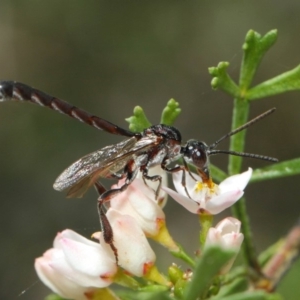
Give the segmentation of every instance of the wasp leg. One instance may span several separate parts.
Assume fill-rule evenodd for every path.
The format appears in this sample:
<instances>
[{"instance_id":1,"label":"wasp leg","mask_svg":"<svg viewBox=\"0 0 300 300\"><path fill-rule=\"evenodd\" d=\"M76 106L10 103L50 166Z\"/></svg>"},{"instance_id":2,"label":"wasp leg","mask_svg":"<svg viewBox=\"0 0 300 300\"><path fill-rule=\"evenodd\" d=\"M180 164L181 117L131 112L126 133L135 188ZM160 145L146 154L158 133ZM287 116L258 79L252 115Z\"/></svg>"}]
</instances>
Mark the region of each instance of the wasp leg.
<instances>
[{"instance_id":1,"label":"wasp leg","mask_svg":"<svg viewBox=\"0 0 300 300\"><path fill-rule=\"evenodd\" d=\"M96 190L99 195L97 209L98 207L98 212L100 223L101 228L104 240L107 244L109 244L115 256L116 262L118 265L118 256L117 249L114 245L113 242L113 231L111 226L106 216L105 206L102 200L99 201L99 199L103 193L107 191L105 187L99 182L95 182L94 186Z\"/></svg>"},{"instance_id":2,"label":"wasp leg","mask_svg":"<svg viewBox=\"0 0 300 300\"><path fill-rule=\"evenodd\" d=\"M145 180L149 180L155 182L155 181L159 181L158 187L157 188L155 192L155 198L157 201L159 193L159 192L161 188L162 181L162 177L159 175L151 175L153 176L148 175L149 169L148 165L147 167L146 165L142 171L142 175L144 183L148 186L148 185Z\"/></svg>"},{"instance_id":3,"label":"wasp leg","mask_svg":"<svg viewBox=\"0 0 300 300\"><path fill-rule=\"evenodd\" d=\"M185 171L187 171L193 180L194 179L196 182L197 180L193 175L190 170L186 161L184 159L182 160L185 168Z\"/></svg>"},{"instance_id":4,"label":"wasp leg","mask_svg":"<svg viewBox=\"0 0 300 300\"><path fill-rule=\"evenodd\" d=\"M100 182L96 182L95 181L94 186L99 196L103 194L103 193L107 191L107 190Z\"/></svg>"},{"instance_id":5,"label":"wasp leg","mask_svg":"<svg viewBox=\"0 0 300 300\"><path fill-rule=\"evenodd\" d=\"M133 181L136 177L137 176L138 168L137 168L135 163L134 160L130 160L127 164L124 169L124 174L126 174L126 179L124 184L119 188L108 190L101 194L98 200L99 201L103 201L103 203L105 203L109 201L118 194L126 190L127 188Z\"/></svg>"},{"instance_id":6,"label":"wasp leg","mask_svg":"<svg viewBox=\"0 0 300 300\"><path fill-rule=\"evenodd\" d=\"M98 202L98 211L100 223L101 229L102 227L102 232L104 240L111 248L114 254L116 260L116 264L118 264L118 252L113 242L113 231L111 226L106 216L106 214L103 208L103 202L99 201L101 202Z\"/></svg>"},{"instance_id":7,"label":"wasp leg","mask_svg":"<svg viewBox=\"0 0 300 300\"><path fill-rule=\"evenodd\" d=\"M189 169L185 161L183 159L184 166L177 165L171 168L170 168L166 166L166 162L163 162L161 165L162 169L170 173L173 173L182 171L182 175L181 184L182 184L187 195L190 199L192 199L191 198L188 191L186 187L186 172L188 172L192 177L192 178L196 180L191 174Z\"/></svg>"},{"instance_id":8,"label":"wasp leg","mask_svg":"<svg viewBox=\"0 0 300 300\"><path fill-rule=\"evenodd\" d=\"M99 194L98 201L98 212L104 240L108 244L109 244L114 253L117 264L118 262L118 253L116 248L113 243L113 230L106 216L104 209L104 204L111 200L114 197L120 193L126 190L129 185L130 185L137 175L138 169L135 164L133 160L130 160L127 164L124 170L126 177L125 183L119 188L115 189L107 190L103 187L103 185L98 182L95 183L95 187Z\"/></svg>"}]
</instances>

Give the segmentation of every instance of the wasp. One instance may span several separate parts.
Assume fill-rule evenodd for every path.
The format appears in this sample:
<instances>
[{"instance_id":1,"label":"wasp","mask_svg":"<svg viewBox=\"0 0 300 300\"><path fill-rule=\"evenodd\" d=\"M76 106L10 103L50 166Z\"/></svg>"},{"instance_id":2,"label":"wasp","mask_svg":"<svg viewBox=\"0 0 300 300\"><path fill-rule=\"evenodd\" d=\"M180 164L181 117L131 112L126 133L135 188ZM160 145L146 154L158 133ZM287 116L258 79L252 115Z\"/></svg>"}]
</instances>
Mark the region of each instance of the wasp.
<instances>
[{"instance_id":1,"label":"wasp","mask_svg":"<svg viewBox=\"0 0 300 300\"><path fill-rule=\"evenodd\" d=\"M12 100L37 104L67 115L100 130L113 134L123 136L127 138L119 143L102 148L79 159L66 169L56 180L53 186L56 191L67 191L67 197L82 197L91 186L95 186L99 194L98 201L98 212L105 242L109 244L114 252L117 261L117 250L113 243L113 231L105 215L104 204L118 194L126 190L136 177L139 170L145 182L149 180L158 182L157 196L161 185L161 176L147 174L152 166L159 165L167 172L182 172L182 183L185 188L185 177L187 171L192 176L189 169L189 164L194 166L204 182L209 185L212 183L209 168L209 156L221 153L259 159L276 162L276 158L256 154L215 149L218 144L225 139L245 129L275 111L274 107L238 128L223 136L211 145L195 140L189 140L183 144L180 132L174 127L162 124L154 125L139 133L132 132L122 128L106 120L91 114L64 101L22 83L11 81L0 81L0 101L7 101ZM119 188L106 190L100 182L100 178L115 178L120 179L125 178L124 184ZM181 158L182 164L171 167L170 163ZM185 189L188 196L188 191Z\"/></svg>"}]
</instances>

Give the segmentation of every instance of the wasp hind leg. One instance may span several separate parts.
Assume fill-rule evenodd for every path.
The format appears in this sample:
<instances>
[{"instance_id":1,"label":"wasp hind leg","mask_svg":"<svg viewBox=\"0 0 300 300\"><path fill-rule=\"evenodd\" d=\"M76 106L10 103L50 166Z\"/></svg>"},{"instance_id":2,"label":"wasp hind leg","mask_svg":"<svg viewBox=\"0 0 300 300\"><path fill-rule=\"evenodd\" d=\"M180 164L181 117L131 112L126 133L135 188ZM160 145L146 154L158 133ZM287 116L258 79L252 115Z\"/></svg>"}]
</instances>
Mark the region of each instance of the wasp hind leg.
<instances>
[{"instance_id":1,"label":"wasp hind leg","mask_svg":"<svg viewBox=\"0 0 300 300\"><path fill-rule=\"evenodd\" d=\"M125 175L126 173L126 178L125 182L121 187L116 189L106 190L102 184L97 181L94 185L99 195L98 200L98 210L99 218L103 236L105 243L109 244L114 253L117 264L118 262L118 253L117 249L114 245L113 234L113 230L106 215L105 208L105 204L120 193L126 190L127 188L132 182L135 178L137 174L138 170L135 165L134 160L128 162L124 170Z\"/></svg>"},{"instance_id":2,"label":"wasp hind leg","mask_svg":"<svg viewBox=\"0 0 300 300\"><path fill-rule=\"evenodd\" d=\"M103 200L99 200L101 197L101 195L107 191L103 185L99 182L95 182L94 186L99 195L97 207L98 211L99 219L102 232L105 243L109 244L114 254L116 261L117 265L118 263L118 254L117 249L114 245L113 240L113 231L111 226L107 218L106 213L106 209Z\"/></svg>"}]
</instances>

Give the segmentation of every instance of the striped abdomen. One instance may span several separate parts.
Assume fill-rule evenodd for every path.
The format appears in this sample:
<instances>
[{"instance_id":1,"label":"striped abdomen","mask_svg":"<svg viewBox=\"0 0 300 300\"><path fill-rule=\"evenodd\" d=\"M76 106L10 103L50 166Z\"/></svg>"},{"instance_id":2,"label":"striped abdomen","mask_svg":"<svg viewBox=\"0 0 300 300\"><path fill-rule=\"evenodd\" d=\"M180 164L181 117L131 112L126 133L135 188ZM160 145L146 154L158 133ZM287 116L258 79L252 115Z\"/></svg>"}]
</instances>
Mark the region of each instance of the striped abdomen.
<instances>
[{"instance_id":1,"label":"striped abdomen","mask_svg":"<svg viewBox=\"0 0 300 300\"><path fill-rule=\"evenodd\" d=\"M103 119L93 115L62 100L51 96L27 85L18 82L10 81L0 81L0 102L3 101L15 100L20 102L27 101L37 104L41 106L44 106L69 116L87 124L95 128L106 131L113 134L121 135L130 137L135 135L135 134L125 129L121 128L116 125L109 122Z\"/></svg>"}]
</instances>

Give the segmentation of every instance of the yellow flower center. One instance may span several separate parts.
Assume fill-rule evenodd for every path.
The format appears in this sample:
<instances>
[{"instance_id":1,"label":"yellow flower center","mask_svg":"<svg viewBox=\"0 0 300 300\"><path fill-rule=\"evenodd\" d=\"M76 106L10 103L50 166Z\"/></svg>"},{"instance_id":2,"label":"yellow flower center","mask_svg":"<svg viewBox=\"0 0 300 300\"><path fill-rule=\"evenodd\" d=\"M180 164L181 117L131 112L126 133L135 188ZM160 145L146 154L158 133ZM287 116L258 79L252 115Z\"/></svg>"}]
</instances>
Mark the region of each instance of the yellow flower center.
<instances>
[{"instance_id":1,"label":"yellow flower center","mask_svg":"<svg viewBox=\"0 0 300 300\"><path fill-rule=\"evenodd\" d=\"M195 189L195 191L196 193L203 192L206 194L206 197L210 198L213 196L218 194L219 193L219 189L218 185L214 183L211 179L210 179L205 182L196 182Z\"/></svg>"}]
</instances>

